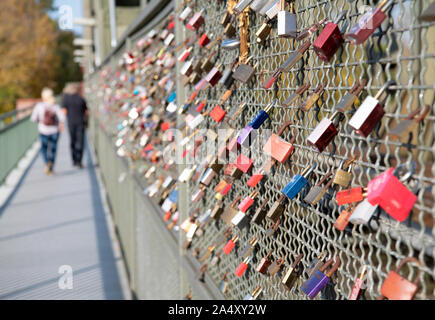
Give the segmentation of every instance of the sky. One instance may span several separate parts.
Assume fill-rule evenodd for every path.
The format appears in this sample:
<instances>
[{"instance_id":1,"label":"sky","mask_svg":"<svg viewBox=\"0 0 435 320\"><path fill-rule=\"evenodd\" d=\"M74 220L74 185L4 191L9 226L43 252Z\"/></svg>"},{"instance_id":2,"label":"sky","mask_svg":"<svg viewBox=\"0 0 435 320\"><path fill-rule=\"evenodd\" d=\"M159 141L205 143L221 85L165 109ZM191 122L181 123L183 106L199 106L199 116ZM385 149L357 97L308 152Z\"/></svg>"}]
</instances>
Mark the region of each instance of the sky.
<instances>
[{"instance_id":1,"label":"sky","mask_svg":"<svg viewBox=\"0 0 435 320\"><path fill-rule=\"evenodd\" d=\"M59 18L61 18L62 14L59 10L63 7L61 6L66 6L72 9L72 18L78 18L83 16L82 9L82 0L55 0L54 5L56 9L54 11L50 13L50 16L54 19L59 21ZM79 33L77 34L82 34L82 28L83 27L74 25L73 28L74 32Z\"/></svg>"}]
</instances>

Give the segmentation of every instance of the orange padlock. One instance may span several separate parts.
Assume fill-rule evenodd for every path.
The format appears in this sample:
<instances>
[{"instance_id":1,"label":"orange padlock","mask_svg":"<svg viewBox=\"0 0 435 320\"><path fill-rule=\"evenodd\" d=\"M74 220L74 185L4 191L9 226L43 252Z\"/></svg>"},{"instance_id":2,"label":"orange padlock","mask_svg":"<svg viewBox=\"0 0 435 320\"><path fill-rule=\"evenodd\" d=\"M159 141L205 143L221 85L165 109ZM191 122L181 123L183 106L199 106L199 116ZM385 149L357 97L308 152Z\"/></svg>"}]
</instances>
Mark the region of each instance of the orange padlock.
<instances>
[{"instance_id":1,"label":"orange padlock","mask_svg":"<svg viewBox=\"0 0 435 320\"><path fill-rule=\"evenodd\" d=\"M283 124L278 133L279 134L272 134L266 144L264 145L263 150L264 152L283 164L288 159L294 149L293 144L296 140L296 136L294 134L292 138L289 143L280 137L284 133L285 129L291 125L291 121L288 121Z\"/></svg>"},{"instance_id":2,"label":"orange padlock","mask_svg":"<svg viewBox=\"0 0 435 320\"><path fill-rule=\"evenodd\" d=\"M413 261L419 266L421 265L419 260L413 257L404 258L395 271L390 271L381 288L381 296L378 297L378 300L382 300L387 297L390 300L412 300L418 289L418 283L420 279L420 275L421 271L418 268L418 273L414 281L412 282L404 278L398 274L399 271L405 263Z\"/></svg>"}]
</instances>

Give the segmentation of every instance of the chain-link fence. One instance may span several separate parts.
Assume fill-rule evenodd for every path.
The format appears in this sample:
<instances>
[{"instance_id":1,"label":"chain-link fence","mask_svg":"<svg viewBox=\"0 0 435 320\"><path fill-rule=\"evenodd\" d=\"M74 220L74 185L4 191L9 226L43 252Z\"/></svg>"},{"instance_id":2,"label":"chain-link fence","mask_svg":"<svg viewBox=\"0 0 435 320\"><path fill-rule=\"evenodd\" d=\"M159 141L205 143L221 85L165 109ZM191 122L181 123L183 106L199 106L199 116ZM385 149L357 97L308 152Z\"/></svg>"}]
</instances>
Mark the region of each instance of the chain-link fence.
<instances>
[{"instance_id":1,"label":"chain-link fence","mask_svg":"<svg viewBox=\"0 0 435 320\"><path fill-rule=\"evenodd\" d=\"M272 223L265 219L261 224L251 223L244 229L233 228L232 236L238 235L236 249L228 255L222 253L222 248L228 239L222 233L228 227L222 219L203 226L203 233L193 238L190 251L202 258L211 246L215 246L213 255L201 262L212 282L218 286L226 274L229 289L224 294L226 299L240 299L260 285L263 291L262 299L308 299L299 286L308 279L307 271L300 274L297 285L287 291L280 282L298 255L303 254L301 263L305 271L320 253L325 252L327 258L338 256L342 263L318 298L323 299L347 299L363 265L367 265L364 299L376 299L380 294L380 289L390 270L395 269L404 257L415 257L422 263L419 268L402 269L403 276L414 279L419 269L419 288L415 299L433 299L435 289L434 240L434 140L433 117L435 70L435 23L419 21L419 15L429 5L429 1L394 1L387 11L387 19L363 45L355 45L346 40L330 63L321 61L311 47L303 54L302 59L286 72L280 74L271 89L264 89L263 82L304 42L277 36L275 19L269 21L273 31L263 43L256 42L256 33L267 19L251 10L249 14L249 55L255 70L254 80L246 84L237 81L229 99L222 103L222 97L228 90L221 84L200 91L187 114L196 114L193 110L199 101L206 101L206 112L219 105L231 114L242 102L246 103L240 115L224 124L238 131L274 100L278 101L270 118L258 130L259 137L278 132L284 121L292 121L290 128L281 137L288 142L293 138L294 152L286 163L277 163L256 188L260 192L248 213L251 217L267 198L267 209L278 201L284 186L314 161L317 165L306 186L295 198L284 203L285 210L275 232L271 232ZM135 42L153 28L159 33L169 23L165 16L160 23L148 26L114 57L110 69L104 66L105 77L99 72L88 81L90 97L100 125L117 137L114 141L119 156L128 157L132 168L144 179L149 168L158 167L154 179L171 175L175 180L186 166L172 166L168 171L163 164L154 164L139 154L144 146L139 143L142 130L138 121L126 121L128 111L140 105L140 99L131 92L135 86L151 87L153 81L146 65L147 54L158 55L159 46L152 46L134 55L138 60L135 69L129 70L118 62L125 50L136 51ZM304 199L310 189L328 173L335 173L341 161L353 158L351 187L366 187L371 180L388 169L404 165L408 168L416 167L406 185L418 196L409 219L401 223L379 208L367 225L349 223L342 232L333 225L345 207L337 205L336 192L347 188L332 184L317 205L308 204ZM302 0L294 3L299 31L323 19L333 19L346 9L346 18L339 23L340 28L349 28L359 20L366 6L375 7L378 1L326 1ZM202 10L206 21L196 33L188 29L178 20L173 48L184 41L205 33L212 39L224 34L225 26L220 22L227 9L227 1L192 0L188 3L196 13ZM333 115L336 105L357 82L368 81L355 104L336 119L339 133L322 153L307 144L307 138L321 120ZM386 114L367 138L357 134L349 125L349 120L367 96L373 95L390 80L396 81L390 86L384 109ZM224 178L222 172L212 183L199 202L192 202L190 196L201 187L197 178L186 184L176 183L180 196L188 196L178 207L179 223L194 213L201 216L218 204L213 188ZM227 50L218 45L208 51L194 44L191 54L195 62L215 50L211 57L221 71L226 70L239 55L239 50ZM395 138L392 128L414 110L427 105L431 110L422 121L416 122L399 138ZM237 196L246 197L254 190L246 184L253 174L243 174L240 179L231 180L233 186L224 199L226 210ZM182 64L178 62L169 74L169 79L177 84L177 105L181 107L194 90L194 85L182 85L179 74ZM258 240L253 260L249 262L250 267L241 278L233 273L243 260L240 250L254 238ZM277 274L269 276L256 272L256 267L269 252L272 261L282 258L285 262ZM322 84L326 84L319 98L309 110L303 111L299 106ZM197 127L186 132L187 137L199 129L209 128L217 132L220 125L206 115L205 120ZM283 102L305 83L311 87L297 100L285 107ZM264 162L250 149L242 146L239 152L251 158L258 169ZM163 112L173 88L169 86L159 96ZM199 147L195 158L203 159L208 155L206 149ZM177 1L175 7L176 16L181 13L186 4ZM184 122L186 113L177 115L178 126ZM233 23L239 36L241 28L236 19ZM212 266L211 261L218 254L220 262ZM185 237L181 233L179 247L183 246ZM145 272L146 265L137 265ZM171 143L163 140L162 146Z\"/></svg>"}]
</instances>

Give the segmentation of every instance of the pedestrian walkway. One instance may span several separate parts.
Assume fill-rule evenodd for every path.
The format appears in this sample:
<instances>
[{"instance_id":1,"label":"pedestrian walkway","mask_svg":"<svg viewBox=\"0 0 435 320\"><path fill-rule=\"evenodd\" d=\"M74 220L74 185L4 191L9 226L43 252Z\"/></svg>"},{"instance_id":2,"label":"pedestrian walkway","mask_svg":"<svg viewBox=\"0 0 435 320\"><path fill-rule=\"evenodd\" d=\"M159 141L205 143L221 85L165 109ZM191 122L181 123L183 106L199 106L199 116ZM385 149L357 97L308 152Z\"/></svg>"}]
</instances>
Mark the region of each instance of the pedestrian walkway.
<instances>
[{"instance_id":1,"label":"pedestrian walkway","mask_svg":"<svg viewBox=\"0 0 435 320\"><path fill-rule=\"evenodd\" d=\"M63 132L59 141L55 170L55 175L51 177L45 176L42 158L39 153L17 190L0 211L0 299L42 299L46 300L59 299L124 299L127 295L122 284L127 282L120 266L121 258L115 242L110 232L102 202L94 165L88 148L84 157L84 169L80 170L72 166L68 144L69 136ZM68 272L72 268L72 279ZM68 289L72 280L72 289Z\"/></svg>"}]
</instances>

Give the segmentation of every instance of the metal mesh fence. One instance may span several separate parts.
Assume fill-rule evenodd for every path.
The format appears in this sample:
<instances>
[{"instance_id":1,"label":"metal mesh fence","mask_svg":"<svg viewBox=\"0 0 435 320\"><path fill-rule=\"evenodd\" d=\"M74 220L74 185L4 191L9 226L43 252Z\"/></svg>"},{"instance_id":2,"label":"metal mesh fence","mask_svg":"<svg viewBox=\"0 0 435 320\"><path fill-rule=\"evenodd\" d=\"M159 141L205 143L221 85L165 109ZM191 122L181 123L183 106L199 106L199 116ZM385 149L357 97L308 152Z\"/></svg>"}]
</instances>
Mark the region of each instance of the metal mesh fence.
<instances>
[{"instance_id":1,"label":"metal mesh fence","mask_svg":"<svg viewBox=\"0 0 435 320\"><path fill-rule=\"evenodd\" d=\"M435 292L434 246L435 242L434 175L434 119L433 112L435 81L435 23L421 21L417 18L430 1L393 1L393 7L387 11L387 19L363 45L353 45L347 39L330 63L322 62L310 47L299 62L287 72L280 75L273 88L265 90L261 81L267 78L302 44L299 40L279 38L276 34L276 22L272 21L272 31L266 43L257 43L255 33L266 19L252 11L249 15L249 53L256 68L254 80L246 85L238 81L230 98L222 105L221 98L227 90L221 84L199 92L198 101L207 100L207 112L218 104L232 112L243 102L247 102L240 116L227 124L239 131L274 99L278 100L272 116L258 131L260 136L278 131L285 120L293 121L290 128L281 137L288 142L294 137L294 152L287 164L276 164L269 175L258 184L259 197L248 213L252 214L267 197L269 207L280 198L282 188L296 175L314 161L318 164L307 185L297 197L287 203L278 228L272 236L267 235L271 223L266 221L259 225L251 223L246 229L233 228L233 234L240 236L235 251L228 255L220 253L220 263L211 267L209 257L207 272L217 286L226 273L229 285L225 297L229 299L240 299L260 285L263 290L263 299L308 299L300 290L300 285L309 278L306 272L301 274L295 287L287 291L281 284L281 278L299 254L303 253L302 264L306 271L312 260L322 252L326 252L328 257L338 255L342 261L340 267L317 299L347 299L364 263L368 266L364 299L377 299L382 284L390 270L395 269L403 258L412 256L420 259L421 267L405 269L401 272L410 279L416 277L419 269L419 289L415 299L433 299ZM328 173L336 171L341 160L356 158L352 166L352 186L367 186L368 182L391 167L417 165L408 185L418 196L411 215L405 222L398 222L379 208L374 219L367 225L349 224L343 232L333 226L344 207L336 205L335 196L340 187L333 185L316 205L310 205L303 201L308 191ZM375 7L378 1L324 1L302 0L295 3L298 29L304 28L324 18L332 19L345 9L349 14L339 26L354 25L362 15L364 5ZM119 114L129 109L119 107L128 102L137 103L137 98L123 98L121 89L129 81L121 80L115 62L111 71L112 76L103 80L112 97L120 90L119 99L104 100L104 94L95 94L103 85L99 76L94 76L91 86L95 106L101 106L98 115L106 130L118 135ZM366 78L367 84L360 97L339 121L339 132L330 146L320 153L308 145L307 137L321 120L334 114L334 107L356 82ZM367 138L357 135L348 124L349 120L367 96L375 94L389 80L395 81L384 107L385 113L380 123ZM194 12L204 9L205 23L198 31L216 37L224 33L224 26L219 22L227 9L225 1L192 0ZM191 252L198 248L201 258L211 245L216 245L215 253L221 252L225 241L222 235L227 226L223 220L206 225L203 235L192 238ZM391 129L412 111L428 103L430 111L423 121L414 124L406 134L399 139L393 139ZM216 177L199 203L190 202L185 216L195 212L204 213L218 204L213 189L223 176ZM255 271L255 267L268 252L272 252L272 259L285 258L284 267L275 276L266 276ZM240 278L233 273L241 262L240 251L254 236L258 239L254 258L245 274ZM234 181L232 189L224 198L226 209L239 194L243 199L254 190L246 184L251 175L243 174L241 178ZM239 50L225 50L216 45L215 65L221 64L221 71L227 68L239 54ZM300 110L300 104L323 82L326 86L319 100L307 111ZM281 103L305 83L312 85L299 100L286 108ZM142 176L153 164L140 159L130 162ZM128 139L129 133L123 147L136 154L141 149L137 139ZM178 183L180 189L186 187L189 196L199 188L198 179L185 184ZM198 128L210 128L217 130L216 122L207 116ZM162 164L154 177L171 174L176 179L181 170L165 171ZM204 54L204 50L195 45L192 54L196 59ZM196 158L206 158L207 151L200 147ZM182 88L178 75L172 74L170 79L177 80L177 87ZM189 85L184 88L187 98L194 89ZM262 163L256 154L251 154L256 166ZM194 37L193 31L185 29L185 37ZM241 147L241 153L250 156L250 149ZM135 83L148 83L145 75ZM147 51L157 55L158 47ZM176 10L185 6L178 0ZM179 122L184 121L184 115L179 115ZM137 124L130 131L137 131ZM165 24L165 19L156 29Z\"/></svg>"}]
</instances>

